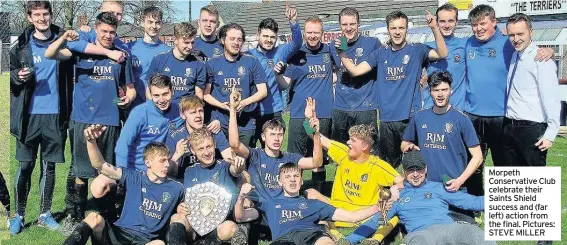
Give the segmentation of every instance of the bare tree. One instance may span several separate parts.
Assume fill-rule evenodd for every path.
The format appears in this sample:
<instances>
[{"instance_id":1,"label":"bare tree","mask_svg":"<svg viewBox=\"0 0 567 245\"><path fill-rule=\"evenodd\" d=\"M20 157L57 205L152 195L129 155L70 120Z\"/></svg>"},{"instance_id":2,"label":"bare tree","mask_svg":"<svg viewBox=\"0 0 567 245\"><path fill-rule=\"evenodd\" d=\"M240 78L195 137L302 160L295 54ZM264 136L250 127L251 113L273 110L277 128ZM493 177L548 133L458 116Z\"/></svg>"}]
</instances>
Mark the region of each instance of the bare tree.
<instances>
[{"instance_id":1,"label":"bare tree","mask_svg":"<svg viewBox=\"0 0 567 245\"><path fill-rule=\"evenodd\" d=\"M98 0L73 0L71 1L51 1L53 13L52 17L53 23L66 28L66 29L77 28L79 24L77 19L79 16L84 17L85 23L89 24L93 23L99 11L100 5L102 1ZM125 6L124 11L125 16L124 21L129 23L138 24L140 19L140 14L143 9L150 6L156 6L163 10L164 16L164 22L170 22L178 11L174 8L172 0L142 1L128 0L124 2ZM2 11L10 13L10 29L14 32L20 32L29 25L26 16L25 7L26 1L5 1L2 6Z\"/></svg>"}]
</instances>

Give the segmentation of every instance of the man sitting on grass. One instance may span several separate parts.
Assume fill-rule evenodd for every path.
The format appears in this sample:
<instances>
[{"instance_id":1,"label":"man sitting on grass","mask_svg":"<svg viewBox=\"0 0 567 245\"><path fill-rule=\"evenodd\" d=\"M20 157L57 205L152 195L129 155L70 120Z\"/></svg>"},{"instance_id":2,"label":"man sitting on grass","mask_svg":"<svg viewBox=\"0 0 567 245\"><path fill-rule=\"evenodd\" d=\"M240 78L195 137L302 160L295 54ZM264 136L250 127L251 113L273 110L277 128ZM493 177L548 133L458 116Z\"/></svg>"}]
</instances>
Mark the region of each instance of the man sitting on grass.
<instances>
[{"instance_id":1,"label":"man sitting on grass","mask_svg":"<svg viewBox=\"0 0 567 245\"><path fill-rule=\"evenodd\" d=\"M326 220L331 221L359 222L375 214L380 210L379 206L375 204L369 207L355 211L350 211L336 208L326 203L317 200L307 199L299 195L303 181L301 175L301 169L298 165L291 163L286 163L279 168L278 183L283 187L283 195L272 199L261 199L257 208L244 208L244 200L254 187L249 184L244 184L241 189L234 211L236 220L240 222L245 222L258 219L261 213L266 216L274 241L272 245L294 244L303 245L316 245L336 244L331 237L318 223ZM318 121L310 125L318 127Z\"/></svg>"},{"instance_id":2,"label":"man sitting on grass","mask_svg":"<svg viewBox=\"0 0 567 245\"><path fill-rule=\"evenodd\" d=\"M427 168L420 151L412 151L405 154L402 160L405 178L404 189L400 190L399 198L388 212L386 217L391 218L397 215L406 228L408 233L402 243L409 245L433 245L438 244L487 245L497 244L493 241L485 241L482 229L475 225L464 222L454 222L449 213L449 204L464 209L478 211L484 210L484 196L473 196L463 192L447 192L443 183L426 180ZM381 222L380 215L376 215L361 226L345 239L351 244L356 244L363 239L372 235Z\"/></svg>"},{"instance_id":3,"label":"man sitting on grass","mask_svg":"<svg viewBox=\"0 0 567 245\"><path fill-rule=\"evenodd\" d=\"M330 199L313 189L306 190L308 198L312 199L316 199L325 203L351 211L362 209L373 205L379 201L379 193L381 188L393 186L392 190L393 198L396 196L398 187L402 187L403 178L387 163L378 157L370 154L374 141L372 136L374 133L371 125L355 125L349 129L349 139L346 145L329 139L322 135L320 140L323 148L328 150L329 157L338 165ZM380 229L373 238L374 242L382 241L387 234L391 231L398 221L395 216L390 222L391 224ZM316 118L315 112L316 104L315 100L309 97L306 102L305 114L306 118ZM358 224L339 222L331 223L331 233L338 237L343 236L333 227L356 227Z\"/></svg>"},{"instance_id":4,"label":"man sitting on grass","mask_svg":"<svg viewBox=\"0 0 567 245\"><path fill-rule=\"evenodd\" d=\"M97 213L91 213L80 223L66 240L65 245L81 245L86 244L88 239L92 236L92 243L105 244L165 244L165 228L169 219L184 196L183 184L167 178L169 163L169 151L163 143L154 142L147 145L144 151L144 161L147 167L146 172L125 168L117 168L106 162L97 146L97 140L108 127L99 125L90 125L84 131L89 158L93 167L106 176L119 182L126 190L124 206L129 208L123 209L120 219L114 223L110 223Z\"/></svg>"}]
</instances>

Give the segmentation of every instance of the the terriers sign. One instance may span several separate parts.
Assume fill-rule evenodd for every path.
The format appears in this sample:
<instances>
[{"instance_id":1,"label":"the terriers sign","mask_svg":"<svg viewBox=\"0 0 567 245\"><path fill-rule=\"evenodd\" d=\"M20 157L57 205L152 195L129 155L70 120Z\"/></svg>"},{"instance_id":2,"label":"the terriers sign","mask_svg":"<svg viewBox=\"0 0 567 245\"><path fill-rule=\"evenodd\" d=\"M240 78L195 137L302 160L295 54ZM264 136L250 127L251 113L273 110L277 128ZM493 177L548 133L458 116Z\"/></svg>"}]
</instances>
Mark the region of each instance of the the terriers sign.
<instances>
[{"instance_id":1,"label":"the terriers sign","mask_svg":"<svg viewBox=\"0 0 567 245\"><path fill-rule=\"evenodd\" d=\"M567 0L439 0L439 6L440 6L448 2L454 4L459 10L459 19L466 19L470 10L475 6L482 4L486 4L491 6L495 9L496 17L508 17L515 13L521 12L530 15L538 15L561 14L567 13Z\"/></svg>"}]
</instances>

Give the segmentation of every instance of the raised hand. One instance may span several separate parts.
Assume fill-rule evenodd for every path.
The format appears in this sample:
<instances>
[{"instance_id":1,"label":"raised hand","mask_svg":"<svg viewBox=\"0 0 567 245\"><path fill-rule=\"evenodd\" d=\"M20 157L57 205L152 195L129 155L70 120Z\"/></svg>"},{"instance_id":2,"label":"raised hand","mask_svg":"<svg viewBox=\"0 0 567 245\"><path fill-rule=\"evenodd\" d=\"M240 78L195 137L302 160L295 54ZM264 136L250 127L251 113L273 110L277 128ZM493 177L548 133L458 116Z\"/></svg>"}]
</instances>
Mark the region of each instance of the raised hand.
<instances>
[{"instance_id":1,"label":"raised hand","mask_svg":"<svg viewBox=\"0 0 567 245\"><path fill-rule=\"evenodd\" d=\"M230 159L227 159L227 162L234 166L235 173L238 174L242 173L244 171L245 165L245 159L236 155L234 151L231 151L231 155L232 155Z\"/></svg>"},{"instance_id":2,"label":"raised hand","mask_svg":"<svg viewBox=\"0 0 567 245\"><path fill-rule=\"evenodd\" d=\"M126 56L127 55L123 52L119 50L111 50L107 52L107 57L119 63L121 63L125 60Z\"/></svg>"},{"instance_id":3,"label":"raised hand","mask_svg":"<svg viewBox=\"0 0 567 245\"><path fill-rule=\"evenodd\" d=\"M306 107L304 113L305 117L310 119L311 118L316 118L316 100L311 97L308 97L306 100Z\"/></svg>"},{"instance_id":4,"label":"raised hand","mask_svg":"<svg viewBox=\"0 0 567 245\"><path fill-rule=\"evenodd\" d=\"M297 15L297 11L295 7L289 7L288 2L287 0L286 1L286 17L290 22L295 23L296 21Z\"/></svg>"},{"instance_id":5,"label":"raised hand","mask_svg":"<svg viewBox=\"0 0 567 245\"><path fill-rule=\"evenodd\" d=\"M425 10L426 14L426 21L429 27L433 29L438 27L436 19L437 18L433 15L427 10Z\"/></svg>"},{"instance_id":6,"label":"raised hand","mask_svg":"<svg viewBox=\"0 0 567 245\"><path fill-rule=\"evenodd\" d=\"M63 39L67 41L74 41L78 39L79 37L78 33L76 31L72 30L67 30L62 36Z\"/></svg>"},{"instance_id":7,"label":"raised hand","mask_svg":"<svg viewBox=\"0 0 567 245\"><path fill-rule=\"evenodd\" d=\"M89 141L96 141L103 133L107 128L107 126L103 126L99 124L93 125L95 124L88 126L84 131L84 135L86 140Z\"/></svg>"},{"instance_id":8,"label":"raised hand","mask_svg":"<svg viewBox=\"0 0 567 245\"><path fill-rule=\"evenodd\" d=\"M253 189L254 189L256 188L252 185L248 183L244 183L241 187L240 194L241 195L245 196L249 194Z\"/></svg>"},{"instance_id":9,"label":"raised hand","mask_svg":"<svg viewBox=\"0 0 567 245\"><path fill-rule=\"evenodd\" d=\"M188 148L188 143L187 139L180 139L176 144L175 154L179 156L181 156L185 154Z\"/></svg>"},{"instance_id":10,"label":"raised hand","mask_svg":"<svg viewBox=\"0 0 567 245\"><path fill-rule=\"evenodd\" d=\"M286 69L287 64L283 63L285 62L279 61L274 67L274 72L275 70L276 74L283 74L285 71L285 67Z\"/></svg>"},{"instance_id":11,"label":"raised hand","mask_svg":"<svg viewBox=\"0 0 567 245\"><path fill-rule=\"evenodd\" d=\"M236 84L234 84L231 90L230 99L230 106L232 109L236 109L240 107L239 106L241 101L241 94L236 89Z\"/></svg>"}]
</instances>

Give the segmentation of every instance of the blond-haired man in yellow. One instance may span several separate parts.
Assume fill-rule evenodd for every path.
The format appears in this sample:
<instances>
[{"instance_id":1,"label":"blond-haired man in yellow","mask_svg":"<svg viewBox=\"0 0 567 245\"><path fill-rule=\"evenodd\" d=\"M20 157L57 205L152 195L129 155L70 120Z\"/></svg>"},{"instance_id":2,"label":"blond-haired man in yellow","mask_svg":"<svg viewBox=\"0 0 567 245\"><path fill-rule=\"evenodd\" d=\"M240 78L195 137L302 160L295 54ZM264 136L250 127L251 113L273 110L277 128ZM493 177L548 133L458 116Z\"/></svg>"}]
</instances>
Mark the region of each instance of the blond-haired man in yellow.
<instances>
[{"instance_id":1,"label":"blond-haired man in yellow","mask_svg":"<svg viewBox=\"0 0 567 245\"><path fill-rule=\"evenodd\" d=\"M371 149L374 142L372 135L375 133L370 125L357 125L349 128L349 139L346 145L339 142L333 141L321 135L321 143L324 149L327 149L329 157L338 165L337 168L332 190L331 199L313 189L307 190L307 196L311 199L317 199L337 207L350 211L366 208L380 201L379 193L382 188L387 188L391 187L392 197L390 200L396 200L399 193L398 188L403 186L403 177L389 164L378 157L371 154ZM395 217L388 221L389 225L380 227L372 239L380 241L396 226L399 218ZM306 118L316 118L315 112L316 102L312 98L308 98L305 113ZM339 227L356 227L361 224L355 223L336 222L330 225L331 233L337 237L340 233L334 228Z\"/></svg>"}]
</instances>

